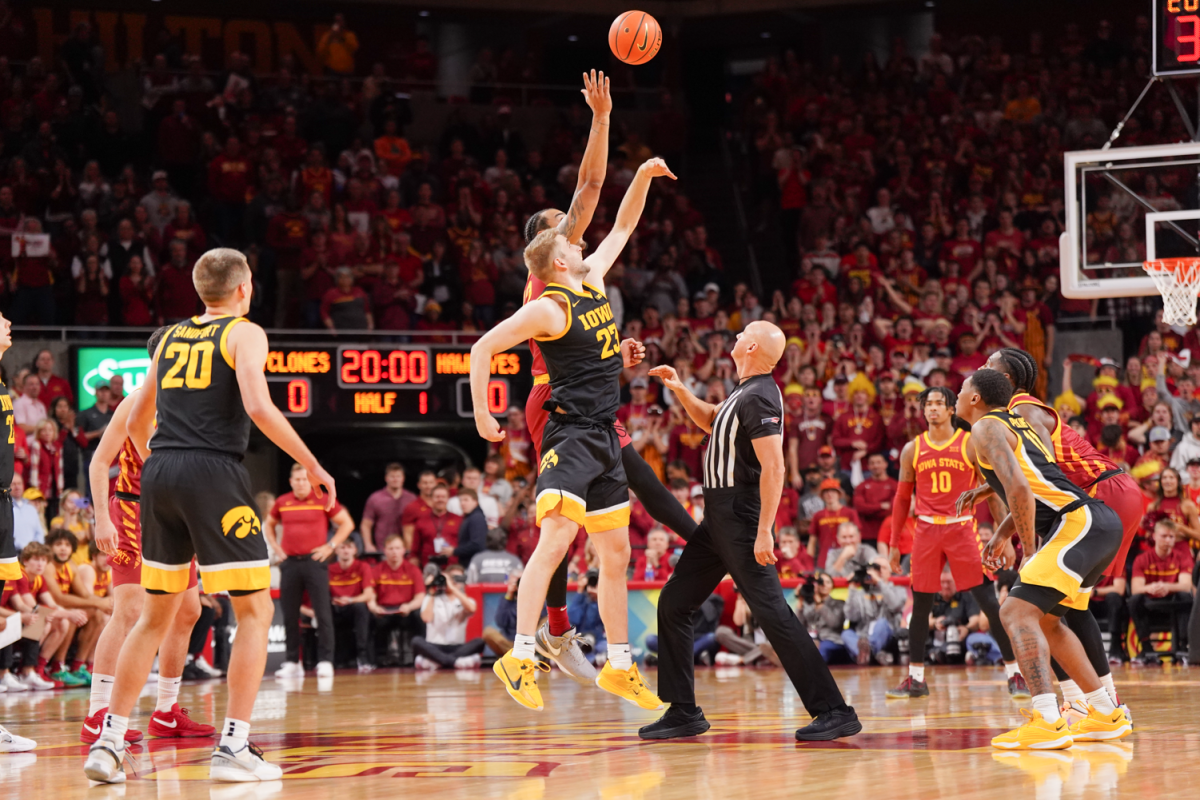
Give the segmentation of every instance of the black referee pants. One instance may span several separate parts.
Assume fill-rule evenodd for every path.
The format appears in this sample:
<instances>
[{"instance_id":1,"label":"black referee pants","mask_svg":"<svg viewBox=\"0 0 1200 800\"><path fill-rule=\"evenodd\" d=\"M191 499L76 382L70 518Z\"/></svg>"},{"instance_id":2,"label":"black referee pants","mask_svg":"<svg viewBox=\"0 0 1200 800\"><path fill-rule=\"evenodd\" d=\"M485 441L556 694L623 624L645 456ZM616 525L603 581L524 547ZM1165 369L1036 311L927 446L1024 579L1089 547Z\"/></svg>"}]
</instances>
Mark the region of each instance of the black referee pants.
<instances>
[{"instance_id":1,"label":"black referee pants","mask_svg":"<svg viewBox=\"0 0 1200 800\"><path fill-rule=\"evenodd\" d=\"M328 566L325 562L316 561L308 556L290 556L280 564L281 575L280 594L286 637L286 659L290 662L299 662L301 648L300 611L305 591L307 591L310 605L314 611L317 624L317 662L333 661L335 639L334 635Z\"/></svg>"},{"instance_id":2,"label":"black referee pants","mask_svg":"<svg viewBox=\"0 0 1200 800\"><path fill-rule=\"evenodd\" d=\"M659 665L658 682L659 695L665 702L695 704L692 613L712 594L726 573L730 574L773 647L809 714L814 716L846 706L832 674L802 623L786 602L775 567L757 564L753 553L760 504L757 487L750 489L704 489L705 517L688 543L661 594L658 606Z\"/></svg>"}]
</instances>

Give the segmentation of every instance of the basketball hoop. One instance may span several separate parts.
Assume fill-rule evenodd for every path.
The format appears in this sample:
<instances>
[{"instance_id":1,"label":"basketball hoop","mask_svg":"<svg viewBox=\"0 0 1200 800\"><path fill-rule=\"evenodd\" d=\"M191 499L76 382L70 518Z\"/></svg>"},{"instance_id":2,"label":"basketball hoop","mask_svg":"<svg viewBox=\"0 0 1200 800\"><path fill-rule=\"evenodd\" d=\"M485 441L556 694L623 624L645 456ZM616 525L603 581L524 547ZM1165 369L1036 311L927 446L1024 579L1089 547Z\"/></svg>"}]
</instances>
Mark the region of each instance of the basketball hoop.
<instances>
[{"instance_id":1,"label":"basketball hoop","mask_svg":"<svg viewBox=\"0 0 1200 800\"><path fill-rule=\"evenodd\" d=\"M1179 257L1145 261L1143 265L1144 270L1150 275L1164 300L1163 322L1169 325L1179 326L1181 325L1192 326L1197 323L1197 296L1200 292L1200 257Z\"/></svg>"}]
</instances>

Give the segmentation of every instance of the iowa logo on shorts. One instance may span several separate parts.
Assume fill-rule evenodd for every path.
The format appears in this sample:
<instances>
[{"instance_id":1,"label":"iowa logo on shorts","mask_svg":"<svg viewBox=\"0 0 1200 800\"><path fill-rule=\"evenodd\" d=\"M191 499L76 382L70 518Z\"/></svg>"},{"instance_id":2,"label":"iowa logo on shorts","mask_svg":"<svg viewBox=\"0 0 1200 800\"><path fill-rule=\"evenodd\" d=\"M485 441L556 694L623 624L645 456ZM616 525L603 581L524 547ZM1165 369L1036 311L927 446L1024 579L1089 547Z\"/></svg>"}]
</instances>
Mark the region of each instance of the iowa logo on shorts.
<instances>
[{"instance_id":1,"label":"iowa logo on shorts","mask_svg":"<svg viewBox=\"0 0 1200 800\"><path fill-rule=\"evenodd\" d=\"M559 459L553 448L544 454L541 460L539 470L539 474L552 467L557 466Z\"/></svg>"},{"instance_id":2,"label":"iowa logo on shorts","mask_svg":"<svg viewBox=\"0 0 1200 800\"><path fill-rule=\"evenodd\" d=\"M255 511L248 506L243 505L231 509L224 514L221 521L223 533L227 536L232 532L239 540L250 535L258 535L261 531L261 524Z\"/></svg>"}]
</instances>

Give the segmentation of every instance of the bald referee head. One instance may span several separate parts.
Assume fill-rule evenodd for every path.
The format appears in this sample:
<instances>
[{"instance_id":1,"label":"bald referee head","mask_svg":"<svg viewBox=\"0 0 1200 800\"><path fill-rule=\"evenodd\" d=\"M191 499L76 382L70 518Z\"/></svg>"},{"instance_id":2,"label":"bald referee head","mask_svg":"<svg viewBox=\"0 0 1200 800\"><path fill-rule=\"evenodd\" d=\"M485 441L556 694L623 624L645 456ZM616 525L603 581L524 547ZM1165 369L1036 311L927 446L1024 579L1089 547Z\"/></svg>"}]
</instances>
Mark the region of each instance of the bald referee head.
<instances>
[{"instance_id":1,"label":"bald referee head","mask_svg":"<svg viewBox=\"0 0 1200 800\"><path fill-rule=\"evenodd\" d=\"M773 371L785 349L786 338L781 329L772 323L764 321L756 321L749 324L737 337L737 341L731 354L736 366L739 380Z\"/></svg>"}]
</instances>

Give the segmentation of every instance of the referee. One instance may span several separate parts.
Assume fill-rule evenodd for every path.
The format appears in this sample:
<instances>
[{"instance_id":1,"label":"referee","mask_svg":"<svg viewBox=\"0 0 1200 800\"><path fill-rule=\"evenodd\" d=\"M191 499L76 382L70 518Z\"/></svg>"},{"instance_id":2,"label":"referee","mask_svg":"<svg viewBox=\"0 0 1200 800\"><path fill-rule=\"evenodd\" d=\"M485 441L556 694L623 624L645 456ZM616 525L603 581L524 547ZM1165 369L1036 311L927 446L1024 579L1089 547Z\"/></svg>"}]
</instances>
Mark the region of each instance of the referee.
<instances>
[{"instance_id":1,"label":"referee","mask_svg":"<svg viewBox=\"0 0 1200 800\"><path fill-rule=\"evenodd\" d=\"M660 366L649 371L671 389L690 417L710 435L704 465L705 517L685 548L658 601L659 696L672 705L660 720L639 730L642 739L668 739L703 734L710 726L694 699L692 614L729 573L770 641L813 720L794 734L798 741L830 740L859 733L862 727L853 709L846 705L838 687L805 628L786 603L775 568L773 525L782 491L785 473L782 443L783 401L772 372L784 350L785 336L774 324L757 320L738 336L732 354L740 381L724 402L715 407L696 398L681 382L672 366Z\"/></svg>"}]
</instances>

